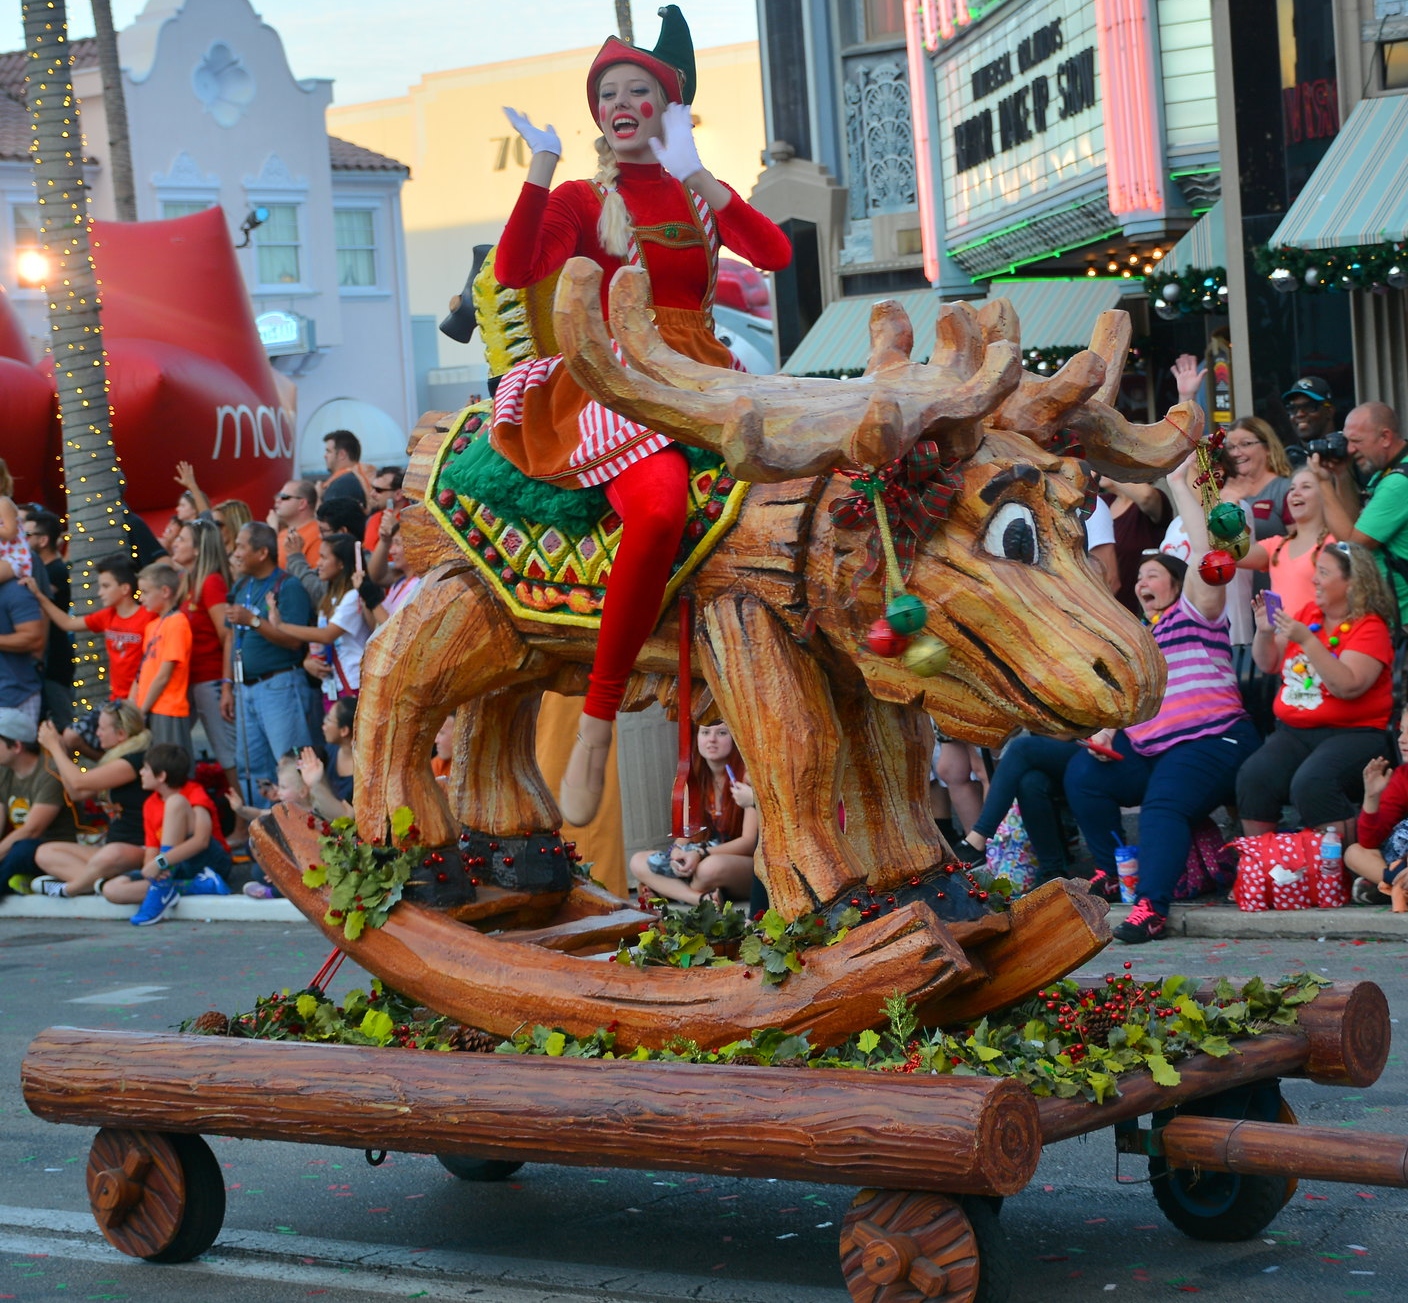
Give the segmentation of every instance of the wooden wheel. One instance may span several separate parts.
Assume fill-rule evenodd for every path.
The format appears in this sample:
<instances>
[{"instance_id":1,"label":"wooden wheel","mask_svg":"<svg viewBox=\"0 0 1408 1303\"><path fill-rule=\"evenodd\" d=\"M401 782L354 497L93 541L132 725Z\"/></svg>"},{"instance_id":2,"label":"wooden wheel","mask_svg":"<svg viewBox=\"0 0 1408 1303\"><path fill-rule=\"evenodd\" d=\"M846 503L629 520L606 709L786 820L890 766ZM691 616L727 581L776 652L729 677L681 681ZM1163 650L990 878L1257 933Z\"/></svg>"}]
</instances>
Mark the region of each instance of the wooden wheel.
<instances>
[{"instance_id":1,"label":"wooden wheel","mask_svg":"<svg viewBox=\"0 0 1408 1303\"><path fill-rule=\"evenodd\" d=\"M198 1256L213 1244L222 1224L225 1208L225 1189L219 1165L201 1136L102 1128L96 1136L88 1159L87 1188L95 1217L108 1242L127 1255L158 1262L183 1262Z\"/></svg>"},{"instance_id":2,"label":"wooden wheel","mask_svg":"<svg viewBox=\"0 0 1408 1303\"><path fill-rule=\"evenodd\" d=\"M1006 1296L1002 1233L989 1206L963 1205L951 1198L933 1193L864 1190L856 1197L843 1222L840 1240L841 1264L846 1284L854 1303L916 1303L928 1299L940 1303L1000 1303ZM991 1253L993 1262L982 1261Z\"/></svg>"}]
</instances>

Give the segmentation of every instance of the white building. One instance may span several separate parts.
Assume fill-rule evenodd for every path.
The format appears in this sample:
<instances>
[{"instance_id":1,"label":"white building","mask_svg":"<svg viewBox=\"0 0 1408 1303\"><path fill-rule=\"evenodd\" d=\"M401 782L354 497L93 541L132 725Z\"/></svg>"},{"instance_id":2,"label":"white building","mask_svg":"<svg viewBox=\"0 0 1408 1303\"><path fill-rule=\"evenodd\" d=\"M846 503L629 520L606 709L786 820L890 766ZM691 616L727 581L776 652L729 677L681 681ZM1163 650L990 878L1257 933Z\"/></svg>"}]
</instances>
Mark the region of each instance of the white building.
<instances>
[{"instance_id":1,"label":"white building","mask_svg":"<svg viewBox=\"0 0 1408 1303\"><path fill-rule=\"evenodd\" d=\"M260 20L248 0L152 0L119 38L139 221L181 216L220 204L237 246L243 238L240 225L256 207L269 213L238 257L274 365L298 385L298 470L322 471L321 436L330 429L351 428L363 441L366 461L404 462L405 436L416 416L400 193L409 169L395 160L327 134L325 120L333 83L325 79L294 80L278 33ZM31 131L24 103L24 52L0 53L0 280L41 351L48 345L44 293L23 279L24 251L37 243L37 212L28 157ZM94 40L76 40L73 44L75 87L80 100L93 217L114 218L106 114Z\"/></svg>"}]
</instances>

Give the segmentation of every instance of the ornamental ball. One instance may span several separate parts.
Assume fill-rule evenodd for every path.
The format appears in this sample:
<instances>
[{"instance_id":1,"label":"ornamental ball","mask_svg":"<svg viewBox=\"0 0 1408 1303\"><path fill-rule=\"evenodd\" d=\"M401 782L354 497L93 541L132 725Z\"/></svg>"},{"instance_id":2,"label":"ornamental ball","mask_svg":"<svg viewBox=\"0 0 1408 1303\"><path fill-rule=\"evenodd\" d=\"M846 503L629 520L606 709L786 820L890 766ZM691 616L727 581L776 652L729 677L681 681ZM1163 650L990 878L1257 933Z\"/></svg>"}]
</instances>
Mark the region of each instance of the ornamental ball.
<instances>
[{"instance_id":1,"label":"ornamental ball","mask_svg":"<svg viewBox=\"0 0 1408 1303\"><path fill-rule=\"evenodd\" d=\"M1219 549L1214 549L1205 554L1198 566L1198 572L1204 582L1212 586L1224 586L1232 581L1236 571L1236 560L1229 552Z\"/></svg>"},{"instance_id":2,"label":"ornamental ball","mask_svg":"<svg viewBox=\"0 0 1408 1303\"><path fill-rule=\"evenodd\" d=\"M1157 301L1154 306L1156 314L1163 320L1175 320L1181 315L1180 310L1177 305L1161 301Z\"/></svg>"},{"instance_id":3,"label":"ornamental ball","mask_svg":"<svg viewBox=\"0 0 1408 1303\"><path fill-rule=\"evenodd\" d=\"M1408 286L1408 271L1397 264L1388 269L1385 277L1387 284L1396 289L1403 289Z\"/></svg>"},{"instance_id":4,"label":"ornamental ball","mask_svg":"<svg viewBox=\"0 0 1408 1303\"><path fill-rule=\"evenodd\" d=\"M947 644L934 636L925 634L915 638L904 652L902 660L905 667L919 677L932 677L943 673L950 661L950 649Z\"/></svg>"},{"instance_id":5,"label":"ornamental ball","mask_svg":"<svg viewBox=\"0 0 1408 1303\"><path fill-rule=\"evenodd\" d=\"M901 654L909 644L909 639L894 630L887 619L881 618L874 621L867 634L866 641L869 650L877 656L892 658Z\"/></svg>"},{"instance_id":6,"label":"ornamental ball","mask_svg":"<svg viewBox=\"0 0 1408 1303\"><path fill-rule=\"evenodd\" d=\"M1306 269L1303 279L1306 285L1313 288L1319 286L1322 282L1322 274L1319 268L1313 266Z\"/></svg>"},{"instance_id":7,"label":"ornamental ball","mask_svg":"<svg viewBox=\"0 0 1408 1303\"><path fill-rule=\"evenodd\" d=\"M1239 561L1243 560L1249 552L1252 540L1249 532L1244 528L1239 534L1225 543L1225 550L1233 556L1234 560Z\"/></svg>"},{"instance_id":8,"label":"ornamental ball","mask_svg":"<svg viewBox=\"0 0 1408 1303\"><path fill-rule=\"evenodd\" d=\"M1161 290L1161 295L1165 302L1171 303L1175 303L1181 298L1182 292L1181 286L1176 282L1169 282L1164 285Z\"/></svg>"},{"instance_id":9,"label":"ornamental ball","mask_svg":"<svg viewBox=\"0 0 1408 1303\"><path fill-rule=\"evenodd\" d=\"M911 635L917 633L923 628L927 615L927 610L922 600L911 593L901 593L894 597L887 605L885 612L885 619L896 633L902 635Z\"/></svg>"},{"instance_id":10,"label":"ornamental ball","mask_svg":"<svg viewBox=\"0 0 1408 1303\"><path fill-rule=\"evenodd\" d=\"M1288 268L1276 268L1271 274L1269 278L1274 289L1282 293L1291 293L1296 291L1299 287L1296 277Z\"/></svg>"},{"instance_id":11,"label":"ornamental ball","mask_svg":"<svg viewBox=\"0 0 1408 1303\"><path fill-rule=\"evenodd\" d=\"M1235 503L1220 502L1208 513L1208 527L1212 535L1221 540L1232 540L1245 529L1245 519L1241 507Z\"/></svg>"}]
</instances>

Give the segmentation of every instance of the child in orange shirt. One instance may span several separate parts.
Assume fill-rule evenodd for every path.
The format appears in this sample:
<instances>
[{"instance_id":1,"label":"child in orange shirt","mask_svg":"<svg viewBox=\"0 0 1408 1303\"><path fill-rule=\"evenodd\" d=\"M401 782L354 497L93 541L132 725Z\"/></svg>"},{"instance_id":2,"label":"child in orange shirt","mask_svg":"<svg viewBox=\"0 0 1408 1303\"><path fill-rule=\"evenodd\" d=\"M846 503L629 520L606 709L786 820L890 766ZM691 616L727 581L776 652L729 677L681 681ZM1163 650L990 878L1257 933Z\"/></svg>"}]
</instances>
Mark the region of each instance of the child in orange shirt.
<instances>
[{"instance_id":1,"label":"child in orange shirt","mask_svg":"<svg viewBox=\"0 0 1408 1303\"><path fill-rule=\"evenodd\" d=\"M143 632L143 653L131 699L143 713L155 743L171 743L191 754L191 737L188 693L192 635L187 617L176 608L181 582L180 573L168 563L158 562L146 567L139 576L142 606L155 617Z\"/></svg>"}]
</instances>

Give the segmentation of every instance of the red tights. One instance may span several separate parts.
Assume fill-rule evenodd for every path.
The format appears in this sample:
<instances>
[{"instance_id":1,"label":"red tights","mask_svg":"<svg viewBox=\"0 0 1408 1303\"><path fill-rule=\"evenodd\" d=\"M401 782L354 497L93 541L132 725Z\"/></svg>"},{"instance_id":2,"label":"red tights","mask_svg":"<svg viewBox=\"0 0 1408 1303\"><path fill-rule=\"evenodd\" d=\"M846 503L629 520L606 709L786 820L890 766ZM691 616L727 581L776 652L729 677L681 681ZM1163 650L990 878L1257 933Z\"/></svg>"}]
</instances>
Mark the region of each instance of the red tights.
<instances>
[{"instance_id":1,"label":"red tights","mask_svg":"<svg viewBox=\"0 0 1408 1303\"><path fill-rule=\"evenodd\" d=\"M659 618L663 595L687 520L689 465L681 449L669 446L625 468L606 487L607 496L623 522L621 539L607 585L597 648L583 713L607 721L615 718L638 653Z\"/></svg>"}]
</instances>

